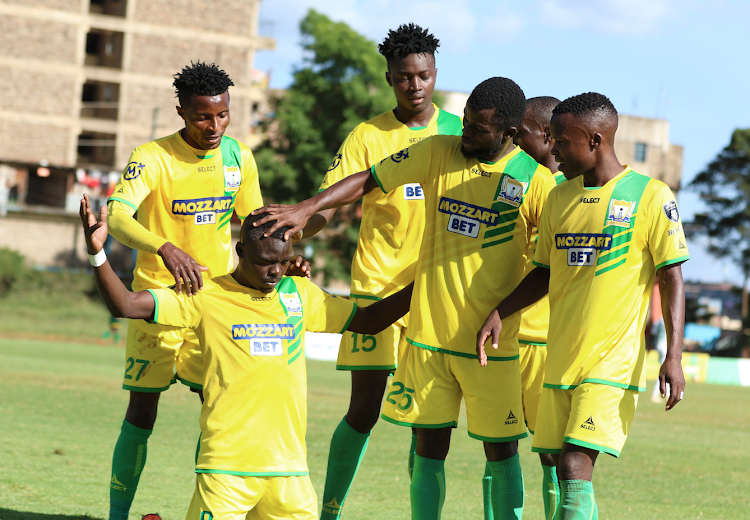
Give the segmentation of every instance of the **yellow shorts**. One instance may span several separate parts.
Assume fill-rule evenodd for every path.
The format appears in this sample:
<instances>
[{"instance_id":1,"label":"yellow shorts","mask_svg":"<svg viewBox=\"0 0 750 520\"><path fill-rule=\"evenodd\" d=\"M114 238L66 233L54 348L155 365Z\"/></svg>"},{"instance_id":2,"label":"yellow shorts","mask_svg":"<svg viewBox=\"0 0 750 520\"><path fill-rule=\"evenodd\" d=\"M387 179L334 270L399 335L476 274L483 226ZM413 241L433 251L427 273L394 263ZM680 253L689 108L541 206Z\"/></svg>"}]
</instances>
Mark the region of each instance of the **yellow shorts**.
<instances>
[{"instance_id":1,"label":"yellow shorts","mask_svg":"<svg viewBox=\"0 0 750 520\"><path fill-rule=\"evenodd\" d=\"M490 361L486 367L481 367L476 359L468 358L429 350L408 344L392 381L381 416L386 420L398 425L422 428L456 427L462 396L466 405L469 435L473 438L490 442L506 442L516 440L527 436L524 420L520 386L520 371L518 359L506 361Z\"/></svg>"},{"instance_id":2,"label":"yellow shorts","mask_svg":"<svg viewBox=\"0 0 750 520\"><path fill-rule=\"evenodd\" d=\"M129 320L126 348L126 359L123 389L144 392L161 392L168 389L176 378L192 388L202 389L203 373L202 356L199 341L193 330L166 326L139 320Z\"/></svg>"},{"instance_id":3,"label":"yellow shorts","mask_svg":"<svg viewBox=\"0 0 750 520\"><path fill-rule=\"evenodd\" d=\"M543 387L544 373L544 365L547 355L547 350L546 345L537 344L531 345L519 342L519 355L521 375L521 386L524 414L527 426L533 435L536 430L536 424L539 402Z\"/></svg>"},{"instance_id":4,"label":"yellow shorts","mask_svg":"<svg viewBox=\"0 0 750 520\"><path fill-rule=\"evenodd\" d=\"M406 343L406 315L376 335L366 335L345 331L342 336L337 363L337 370L395 370ZM373 304L375 300L356 298L350 298L361 307L366 307Z\"/></svg>"},{"instance_id":5,"label":"yellow shorts","mask_svg":"<svg viewBox=\"0 0 750 520\"><path fill-rule=\"evenodd\" d=\"M196 488L185 520L259 520L263 519L274 520L286 519L299 520L314 520L318 518L317 507L317 497L308 476L247 477L223 474L197 473L196 478Z\"/></svg>"},{"instance_id":6,"label":"yellow shorts","mask_svg":"<svg viewBox=\"0 0 750 520\"><path fill-rule=\"evenodd\" d=\"M532 451L557 454L561 452L563 442L596 450L618 458L631 427L637 404L638 392L602 384L586 383L570 390L543 388L539 409L537 428L534 437Z\"/></svg>"}]
</instances>

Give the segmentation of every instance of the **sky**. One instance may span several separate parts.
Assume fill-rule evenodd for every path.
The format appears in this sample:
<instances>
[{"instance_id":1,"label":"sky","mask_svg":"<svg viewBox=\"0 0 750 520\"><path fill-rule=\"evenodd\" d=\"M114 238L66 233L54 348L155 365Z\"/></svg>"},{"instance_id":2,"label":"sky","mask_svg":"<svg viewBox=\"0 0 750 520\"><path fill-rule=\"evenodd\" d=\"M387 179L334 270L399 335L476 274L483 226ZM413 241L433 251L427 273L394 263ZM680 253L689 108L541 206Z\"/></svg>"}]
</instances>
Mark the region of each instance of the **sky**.
<instances>
[{"instance_id":1,"label":"sky","mask_svg":"<svg viewBox=\"0 0 750 520\"><path fill-rule=\"evenodd\" d=\"M256 53L255 67L271 73L271 87L284 89L291 84L293 69L303 64L298 24L311 7L337 21L343 21L378 44L390 29L411 21L429 29L441 42L436 58L438 70L437 89L469 93L480 81L493 76L508 76L520 85L527 97L551 95L561 99L591 90L607 95L622 114L663 118L670 121L670 142L684 146L683 178L678 202L683 222L705 209L697 195L685 187L729 142L733 129L750 127L750 106L746 94L750 81L744 45L750 25L750 3L745 0L599 0L528 0L521 2L474 0L415 0L406 3L395 0L263 0L260 13L261 34L276 38L276 50ZM685 280L742 284L742 273L730 262L716 259L706 253L702 239L689 241L691 259L682 267Z\"/></svg>"}]
</instances>

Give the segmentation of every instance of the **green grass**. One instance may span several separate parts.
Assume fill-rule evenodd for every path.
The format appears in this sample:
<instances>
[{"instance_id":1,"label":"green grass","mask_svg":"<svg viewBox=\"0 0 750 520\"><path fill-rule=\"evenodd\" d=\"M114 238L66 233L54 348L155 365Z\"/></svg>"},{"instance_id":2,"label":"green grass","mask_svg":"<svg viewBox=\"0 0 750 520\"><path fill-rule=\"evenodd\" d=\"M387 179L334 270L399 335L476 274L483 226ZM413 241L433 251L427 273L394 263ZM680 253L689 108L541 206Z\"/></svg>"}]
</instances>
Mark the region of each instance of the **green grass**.
<instances>
[{"instance_id":1,"label":"green grass","mask_svg":"<svg viewBox=\"0 0 750 520\"><path fill-rule=\"evenodd\" d=\"M4 434L0 449L0 520L86 520L106 517L111 456L127 403L128 393L120 389L124 350L87 344L0 339L0 412ZM748 518L750 509L748 490L750 459L750 388L689 385L685 401L669 414L646 398L639 405L636 420L620 460L602 455L597 463L594 482L601 520L629 519ZM184 387L177 385L163 395L155 431L150 440L148 460L132 510L134 520L146 513L159 512L165 520L183 519L194 488L193 460L198 431L199 400ZM409 518L409 480L405 467L411 431L380 421L373 432L368 451L346 504L345 518L382 519ZM349 373L335 372L333 363L309 361L309 419L308 446L311 477L320 498L322 492L329 440L348 405ZM481 480L484 464L481 442L467 438L465 418L461 418L446 465L447 491L443 519L481 518ZM542 519L541 476L537 455L530 453L530 439L523 440L520 449L527 494L525 519Z\"/></svg>"}]
</instances>

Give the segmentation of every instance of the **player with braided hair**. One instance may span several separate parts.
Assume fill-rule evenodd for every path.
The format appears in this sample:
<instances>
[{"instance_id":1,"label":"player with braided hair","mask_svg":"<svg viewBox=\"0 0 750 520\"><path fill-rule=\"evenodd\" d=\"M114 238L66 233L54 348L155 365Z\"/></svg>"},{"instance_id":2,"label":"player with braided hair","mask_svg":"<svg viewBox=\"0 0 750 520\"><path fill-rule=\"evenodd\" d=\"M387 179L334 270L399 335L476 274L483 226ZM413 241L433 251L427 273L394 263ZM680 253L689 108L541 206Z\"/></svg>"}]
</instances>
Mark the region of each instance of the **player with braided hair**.
<instances>
[{"instance_id":1,"label":"player with braided hair","mask_svg":"<svg viewBox=\"0 0 750 520\"><path fill-rule=\"evenodd\" d=\"M435 54L440 42L428 31L410 22L390 31L378 48L387 61L386 80L393 90L396 101L395 108L358 125L348 136L336 154L321 186L321 192L339 181L368 168L414 143L437 134L457 135L461 133L461 119L440 109L432 103L436 77ZM322 520L339 518L343 504L365 452L370 432L377 421L389 373L395 369L404 346L408 316L376 335L346 334L341 340L337 369L351 371L352 389L349 409L336 430L331 441L322 512ZM363 198L362 217L357 250L352 263L351 297L361 306L369 305L398 291L414 280L417 257L425 223L424 195L419 184L410 184L388 193L370 193ZM327 224L336 209L330 209L314 215L304 230L304 237L312 236ZM409 474L413 465L416 440L414 435L409 458Z\"/></svg>"},{"instance_id":2,"label":"player with braided hair","mask_svg":"<svg viewBox=\"0 0 750 520\"><path fill-rule=\"evenodd\" d=\"M249 148L224 134L230 120L228 88L234 83L217 65L200 62L190 64L175 75L174 85L179 104L176 109L186 126L174 134L136 147L115 191L108 201L110 234L124 244L138 250L132 290L159 289L176 284L176 291L192 295L202 288L203 279L225 275L232 270L230 219L234 211L242 218L262 203L255 160ZM123 389L130 391L130 399L120 436L115 447L110 485L110 520L126 520L146 460L147 442L156 419L159 396L177 379L199 392L202 387L203 371L201 352L197 337L191 329L164 326L144 320L129 320Z\"/></svg>"}]
</instances>

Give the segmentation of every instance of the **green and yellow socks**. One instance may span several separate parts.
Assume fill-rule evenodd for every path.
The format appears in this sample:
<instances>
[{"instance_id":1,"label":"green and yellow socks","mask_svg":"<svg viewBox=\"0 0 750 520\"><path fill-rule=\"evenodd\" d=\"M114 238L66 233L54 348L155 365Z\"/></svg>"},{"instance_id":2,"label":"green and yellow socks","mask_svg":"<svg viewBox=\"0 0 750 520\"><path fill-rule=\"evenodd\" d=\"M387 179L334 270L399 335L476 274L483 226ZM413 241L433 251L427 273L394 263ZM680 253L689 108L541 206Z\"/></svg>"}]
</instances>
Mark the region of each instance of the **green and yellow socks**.
<instances>
[{"instance_id":1,"label":"green and yellow socks","mask_svg":"<svg viewBox=\"0 0 750 520\"><path fill-rule=\"evenodd\" d=\"M550 466L542 465L543 475L543 484L542 495L544 502L545 520L557 520L555 514L559 506L560 500L560 489L556 470L556 466Z\"/></svg>"},{"instance_id":2,"label":"green and yellow socks","mask_svg":"<svg viewBox=\"0 0 750 520\"><path fill-rule=\"evenodd\" d=\"M560 509L557 516L559 520L598 520L598 509L595 500L593 486L591 482L584 480L561 480L560 483L561 494Z\"/></svg>"},{"instance_id":3,"label":"green and yellow socks","mask_svg":"<svg viewBox=\"0 0 750 520\"><path fill-rule=\"evenodd\" d=\"M333 434L330 446L322 509L321 520L333 520L339 518L345 500L366 450L370 433L362 434L351 428L344 417Z\"/></svg>"},{"instance_id":4,"label":"green and yellow socks","mask_svg":"<svg viewBox=\"0 0 750 520\"><path fill-rule=\"evenodd\" d=\"M492 480L492 474L488 461L485 467L485 472L482 481L482 489L484 512L484 520L494 520L494 516L492 506L492 496L491 492Z\"/></svg>"},{"instance_id":5,"label":"green and yellow socks","mask_svg":"<svg viewBox=\"0 0 750 520\"><path fill-rule=\"evenodd\" d=\"M109 520L127 520L130 507L134 498L140 476L146 461L148 439L153 431L135 427L127 421L123 421L120 435L115 447L113 458L112 473L110 484L110 509Z\"/></svg>"},{"instance_id":6,"label":"green and yellow socks","mask_svg":"<svg viewBox=\"0 0 750 520\"><path fill-rule=\"evenodd\" d=\"M524 487L519 455L515 454L512 458L501 461L487 461L492 475L491 496L492 510L495 517L504 519L522 519L524 500Z\"/></svg>"},{"instance_id":7,"label":"green and yellow socks","mask_svg":"<svg viewBox=\"0 0 750 520\"><path fill-rule=\"evenodd\" d=\"M414 467L410 489L412 520L440 520L445 497L445 483L444 460L430 459L415 454Z\"/></svg>"}]
</instances>

